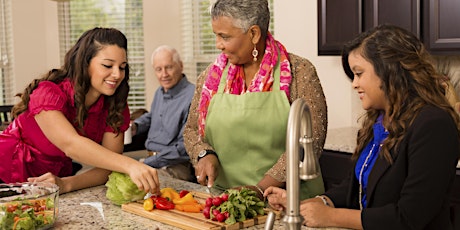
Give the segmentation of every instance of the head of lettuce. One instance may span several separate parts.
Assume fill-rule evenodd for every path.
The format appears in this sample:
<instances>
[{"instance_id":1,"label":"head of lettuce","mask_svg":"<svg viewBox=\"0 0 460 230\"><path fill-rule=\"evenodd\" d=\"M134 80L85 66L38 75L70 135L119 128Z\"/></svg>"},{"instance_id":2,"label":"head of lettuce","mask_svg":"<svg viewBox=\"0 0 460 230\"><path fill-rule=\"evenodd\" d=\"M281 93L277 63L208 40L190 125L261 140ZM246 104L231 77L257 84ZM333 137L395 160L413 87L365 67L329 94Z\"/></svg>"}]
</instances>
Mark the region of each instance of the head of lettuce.
<instances>
[{"instance_id":1,"label":"head of lettuce","mask_svg":"<svg viewBox=\"0 0 460 230\"><path fill-rule=\"evenodd\" d=\"M109 175L108 180L105 184L107 188L106 196L113 204L120 205L134 201L142 200L146 193L145 191L139 190L137 186L131 179L127 174L117 172L113 172Z\"/></svg>"}]
</instances>

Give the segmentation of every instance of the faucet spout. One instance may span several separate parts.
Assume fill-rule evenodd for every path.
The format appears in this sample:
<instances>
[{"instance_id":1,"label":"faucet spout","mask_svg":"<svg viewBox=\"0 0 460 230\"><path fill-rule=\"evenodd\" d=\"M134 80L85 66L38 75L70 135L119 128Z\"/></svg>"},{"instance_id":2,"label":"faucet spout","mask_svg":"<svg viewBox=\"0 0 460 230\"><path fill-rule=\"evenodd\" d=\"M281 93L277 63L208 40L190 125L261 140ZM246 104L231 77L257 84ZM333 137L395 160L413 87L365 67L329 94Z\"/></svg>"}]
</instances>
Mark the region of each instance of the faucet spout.
<instances>
[{"instance_id":1,"label":"faucet spout","mask_svg":"<svg viewBox=\"0 0 460 230\"><path fill-rule=\"evenodd\" d=\"M299 193L300 191L300 179L305 180L314 179L320 175L320 170L318 158L313 150L313 146L312 127L310 110L304 98L299 98L293 102L290 109L287 127L286 146L287 168L286 191L287 189L287 202L286 213L282 220L285 223L286 229L300 229L303 222L303 218L299 213L300 205ZM300 162L301 152L303 160Z\"/></svg>"}]
</instances>

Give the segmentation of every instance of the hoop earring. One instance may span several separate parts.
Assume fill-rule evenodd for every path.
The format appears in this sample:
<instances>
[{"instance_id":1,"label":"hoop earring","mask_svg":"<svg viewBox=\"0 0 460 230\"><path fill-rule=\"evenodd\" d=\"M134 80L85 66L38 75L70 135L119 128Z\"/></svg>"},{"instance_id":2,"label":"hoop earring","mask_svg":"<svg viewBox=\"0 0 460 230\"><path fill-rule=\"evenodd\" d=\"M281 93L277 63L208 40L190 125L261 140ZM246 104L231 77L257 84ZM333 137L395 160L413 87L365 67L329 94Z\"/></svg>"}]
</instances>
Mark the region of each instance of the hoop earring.
<instances>
[{"instance_id":1,"label":"hoop earring","mask_svg":"<svg viewBox=\"0 0 460 230\"><path fill-rule=\"evenodd\" d=\"M255 63L257 61L258 51L256 48L256 46L254 43L254 48L252 52L253 60Z\"/></svg>"}]
</instances>

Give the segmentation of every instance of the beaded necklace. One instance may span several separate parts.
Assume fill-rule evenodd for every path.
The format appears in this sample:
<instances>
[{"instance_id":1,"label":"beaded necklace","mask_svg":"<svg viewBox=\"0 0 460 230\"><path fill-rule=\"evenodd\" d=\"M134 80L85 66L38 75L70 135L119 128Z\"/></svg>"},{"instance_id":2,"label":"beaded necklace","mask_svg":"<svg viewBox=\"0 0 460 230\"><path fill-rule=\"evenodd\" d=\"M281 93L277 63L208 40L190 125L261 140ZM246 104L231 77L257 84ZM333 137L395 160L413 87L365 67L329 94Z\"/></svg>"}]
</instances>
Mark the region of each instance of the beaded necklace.
<instances>
[{"instance_id":1,"label":"beaded necklace","mask_svg":"<svg viewBox=\"0 0 460 230\"><path fill-rule=\"evenodd\" d=\"M368 178L381 148L383 146L382 143L385 140L389 133L383 126L382 122L383 120L383 112L377 119L375 124L373 126L373 131L374 137L362 151L357 163L355 170L355 175L358 180L359 184L359 203L361 211L367 205L362 201L366 198Z\"/></svg>"},{"instance_id":2,"label":"beaded necklace","mask_svg":"<svg viewBox=\"0 0 460 230\"><path fill-rule=\"evenodd\" d=\"M368 155L367 155L365 160L362 166L361 167L359 174L359 200L360 210L364 209L363 208L362 200L363 186L362 180L363 178L363 171L367 168L368 164L368 162L373 153L373 151L376 145L375 142L372 146L371 150L370 150ZM378 150L377 148L377 153L378 153L382 144L380 144Z\"/></svg>"}]
</instances>

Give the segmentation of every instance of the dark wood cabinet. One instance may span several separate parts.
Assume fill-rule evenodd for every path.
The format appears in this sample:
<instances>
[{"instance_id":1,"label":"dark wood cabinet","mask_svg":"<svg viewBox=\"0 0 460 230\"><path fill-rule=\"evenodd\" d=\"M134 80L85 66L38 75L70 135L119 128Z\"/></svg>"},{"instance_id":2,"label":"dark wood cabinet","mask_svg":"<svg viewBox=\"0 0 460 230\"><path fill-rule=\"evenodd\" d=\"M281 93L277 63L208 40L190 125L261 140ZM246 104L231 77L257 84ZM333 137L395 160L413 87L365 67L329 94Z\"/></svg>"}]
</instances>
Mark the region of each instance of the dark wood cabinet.
<instances>
[{"instance_id":1,"label":"dark wood cabinet","mask_svg":"<svg viewBox=\"0 0 460 230\"><path fill-rule=\"evenodd\" d=\"M385 24L385 23L397 25L410 31L415 34L420 38L420 4L419 0L365 0L362 2L363 8L363 15L364 31L374 27L380 24Z\"/></svg>"},{"instance_id":2,"label":"dark wood cabinet","mask_svg":"<svg viewBox=\"0 0 460 230\"><path fill-rule=\"evenodd\" d=\"M342 47L345 42L352 39L362 31L361 0L318 0L318 51L319 55L336 55L341 54Z\"/></svg>"},{"instance_id":3,"label":"dark wood cabinet","mask_svg":"<svg viewBox=\"0 0 460 230\"><path fill-rule=\"evenodd\" d=\"M397 25L412 32L420 38L425 44L428 50L433 54L441 55L446 54L460 54L460 25L456 22L460 21L460 1L456 0L344 0L318 0L318 55L340 55L343 45L360 33L381 24L387 23Z\"/></svg>"},{"instance_id":4,"label":"dark wood cabinet","mask_svg":"<svg viewBox=\"0 0 460 230\"><path fill-rule=\"evenodd\" d=\"M340 152L336 151L328 150L324 150L319 160L322 175L326 191L327 190L334 187L338 185L342 182L344 178L348 176L352 167L351 157L351 153Z\"/></svg>"},{"instance_id":5,"label":"dark wood cabinet","mask_svg":"<svg viewBox=\"0 0 460 230\"><path fill-rule=\"evenodd\" d=\"M460 1L456 0L424 0L424 31L424 37L423 35L424 42L428 49L434 54L460 54Z\"/></svg>"}]
</instances>

